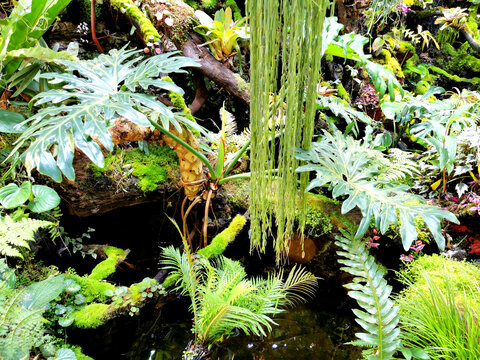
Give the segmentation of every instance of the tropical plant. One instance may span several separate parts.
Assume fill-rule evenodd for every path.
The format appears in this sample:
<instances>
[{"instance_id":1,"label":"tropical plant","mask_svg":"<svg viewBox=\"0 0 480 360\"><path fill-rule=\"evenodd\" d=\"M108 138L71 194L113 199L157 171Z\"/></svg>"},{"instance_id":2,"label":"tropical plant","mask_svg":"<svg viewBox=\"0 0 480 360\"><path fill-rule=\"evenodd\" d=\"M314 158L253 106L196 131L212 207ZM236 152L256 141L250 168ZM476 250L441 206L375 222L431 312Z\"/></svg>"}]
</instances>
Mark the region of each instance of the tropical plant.
<instances>
[{"instance_id":1,"label":"tropical plant","mask_svg":"<svg viewBox=\"0 0 480 360\"><path fill-rule=\"evenodd\" d=\"M47 48L35 47L37 42L53 23L60 12L69 4L71 0L38 0L34 1L20 0L16 4L9 16L0 26L1 35L0 38L0 69L5 76L0 83L0 88L5 86L4 81L9 79L19 67L23 58L36 58L50 61L62 58L72 59L72 55L65 52L59 53Z\"/></svg>"},{"instance_id":2,"label":"tropical plant","mask_svg":"<svg viewBox=\"0 0 480 360\"><path fill-rule=\"evenodd\" d=\"M37 283L34 283L28 287L23 289L15 289L11 281L6 281L12 275L7 271L2 273L2 279L0 279L0 358L7 360L18 360L28 358L32 349L42 347L45 356L51 356L55 355L56 350L51 337L45 334L44 325L44 321L41 315L47 310L47 304L61 294L64 289L64 283L63 278L59 276L53 277Z\"/></svg>"},{"instance_id":3,"label":"tropical plant","mask_svg":"<svg viewBox=\"0 0 480 360\"><path fill-rule=\"evenodd\" d=\"M92 162L100 168L104 167L104 158L99 143L109 151L113 149L112 137L107 130L114 118L121 116L138 125L147 126L160 119L162 131L167 132L170 126L182 133L181 123L201 130L196 124L180 113L175 113L168 107L157 101L154 96L135 92L139 89L147 90L150 86L182 93L182 89L171 83L157 78L160 73L183 72L183 66L199 66L193 59L178 56L174 53L163 54L142 60L138 50L112 49L108 55L100 55L97 59L75 62L65 60L61 61L68 72L62 74L54 73L41 74L41 78L52 79L50 83L63 83L62 88L49 90L38 94L33 100L37 106L48 104L22 124L28 126L17 141L12 153L14 153L33 137L34 141L30 143L24 154L24 162L28 172L35 168L41 173L50 177L59 183L62 179L62 174L74 181L75 175L72 163L75 147L83 151ZM145 114L149 114L149 120Z\"/></svg>"},{"instance_id":4,"label":"tropical plant","mask_svg":"<svg viewBox=\"0 0 480 360\"><path fill-rule=\"evenodd\" d=\"M28 242L34 240L34 233L41 228L54 228L57 224L47 221L27 218L23 217L16 221L6 214L5 216L0 217L0 254L7 256L14 257L23 258L22 253L17 249L20 248L30 249Z\"/></svg>"},{"instance_id":5,"label":"tropical plant","mask_svg":"<svg viewBox=\"0 0 480 360\"><path fill-rule=\"evenodd\" d=\"M467 9L463 9L459 7L454 8L447 8L442 11L443 16L437 18L434 23L442 25L439 30L441 31L447 28L453 28L457 29L465 22L468 15Z\"/></svg>"},{"instance_id":6,"label":"tropical plant","mask_svg":"<svg viewBox=\"0 0 480 360\"><path fill-rule=\"evenodd\" d=\"M382 153L373 149L373 145L356 140L337 132L332 135L324 131L324 135L320 142L313 143L310 151L297 149L295 157L308 163L298 168L297 172L315 171L317 177L307 186L307 191L317 187L328 186L334 197L347 196L342 205L342 213L347 213L356 206L362 211L363 217L357 230L355 237L360 239L367 231L373 216L376 227L383 233L387 231L390 225L397 223L397 212L400 219L400 233L405 250L409 249L412 243L417 237L417 233L414 223L415 217L420 215L424 220L440 249L445 248L445 241L441 231L440 221L444 218L452 222L459 223L452 213L440 209L434 206L426 205L424 199L408 192L408 186L394 184L381 180L381 176L388 163Z\"/></svg>"},{"instance_id":7,"label":"tropical plant","mask_svg":"<svg viewBox=\"0 0 480 360\"><path fill-rule=\"evenodd\" d=\"M239 262L220 256L210 262L204 258L194 257L183 235L184 253L172 246L163 249L163 258L161 262L170 272L171 280L176 282L176 290L180 290L182 294L190 297L192 304L190 308L194 315L194 330L196 341L201 344L210 346L215 343L224 340L233 333L234 329L239 329L248 334L261 335L265 336L275 324L273 317L283 311L282 307L305 301L305 297L312 297L317 283L316 277L300 268L293 268L285 281L283 281L283 271L269 275L267 279L259 278L247 279L247 275L243 267Z\"/></svg>"},{"instance_id":8,"label":"tropical plant","mask_svg":"<svg viewBox=\"0 0 480 360\"><path fill-rule=\"evenodd\" d=\"M353 311L356 316L356 322L367 332L356 333L357 340L349 343L353 345L369 348L362 352L365 359L387 360L392 358L397 351L401 351L407 359L415 358L428 359L426 354L418 344L408 347L404 347L400 339L399 316L399 307L390 299L392 288L385 279L385 272L375 261L374 257L369 254L364 242L343 229L337 239L336 244L341 250L336 252L341 258L337 261L345 266L341 268L354 276L353 281L343 286L349 290L348 295L357 301L363 310L354 309Z\"/></svg>"},{"instance_id":9,"label":"tropical plant","mask_svg":"<svg viewBox=\"0 0 480 360\"><path fill-rule=\"evenodd\" d=\"M198 10L194 12L201 24L196 27L196 31L206 38L209 48L216 59L225 63L235 54L234 51L235 50L241 66L241 54L237 39L247 39L249 38L246 26L245 27L246 18L240 19L234 22L232 19L232 11L230 7L228 7L224 10L222 9L216 12L213 21L205 12Z\"/></svg>"},{"instance_id":10,"label":"tropical plant","mask_svg":"<svg viewBox=\"0 0 480 360\"><path fill-rule=\"evenodd\" d=\"M13 209L21 206L28 200L26 207L33 212L39 213L48 211L58 206L60 202L60 198L54 190L44 185L32 185L30 181L24 181L19 187L14 182L0 188L0 204L6 209Z\"/></svg>"},{"instance_id":11,"label":"tropical plant","mask_svg":"<svg viewBox=\"0 0 480 360\"><path fill-rule=\"evenodd\" d=\"M442 287L425 271L420 272L416 278L402 278L402 282L408 286L404 294L399 297L397 302L401 307L401 315L402 339L406 346L420 347L428 353L430 359L456 359L463 360L480 358L480 348L477 343L480 336L480 327L478 323L479 315L480 288L478 284L472 288L466 287L459 291L454 286L453 275L448 273L444 267L443 282ZM468 276L463 274L457 274L461 276Z\"/></svg>"}]
</instances>

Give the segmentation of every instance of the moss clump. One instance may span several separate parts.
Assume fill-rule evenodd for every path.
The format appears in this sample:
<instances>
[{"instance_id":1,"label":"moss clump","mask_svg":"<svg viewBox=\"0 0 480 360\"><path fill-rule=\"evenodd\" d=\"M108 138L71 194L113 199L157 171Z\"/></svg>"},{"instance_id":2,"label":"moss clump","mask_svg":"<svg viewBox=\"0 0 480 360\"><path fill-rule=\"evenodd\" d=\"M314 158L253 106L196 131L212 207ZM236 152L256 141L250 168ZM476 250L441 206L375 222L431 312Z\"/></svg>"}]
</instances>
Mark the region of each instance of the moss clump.
<instances>
[{"instance_id":1,"label":"moss clump","mask_svg":"<svg viewBox=\"0 0 480 360\"><path fill-rule=\"evenodd\" d=\"M472 55L473 51L468 43L469 42L464 42L457 50L451 45L447 43L442 44L442 49L443 57L439 57L438 61L440 66L445 72L450 73L454 73L461 70L467 74L470 72L480 72L480 59Z\"/></svg>"},{"instance_id":2,"label":"moss clump","mask_svg":"<svg viewBox=\"0 0 480 360\"><path fill-rule=\"evenodd\" d=\"M237 81L237 85L240 92L249 91L249 85L239 74L235 74L234 76Z\"/></svg>"},{"instance_id":3,"label":"moss clump","mask_svg":"<svg viewBox=\"0 0 480 360\"><path fill-rule=\"evenodd\" d=\"M480 78L477 77L473 78L466 78L460 77L457 75L453 75L438 67L431 65L430 64L429 69L439 74L444 76L453 81L458 82L464 82L469 83L475 85L480 85Z\"/></svg>"},{"instance_id":4,"label":"moss clump","mask_svg":"<svg viewBox=\"0 0 480 360\"><path fill-rule=\"evenodd\" d=\"M241 215L236 215L227 228L213 238L213 239L209 245L199 251L198 250L198 254L208 259L221 255L225 250L227 246L231 243L240 232L243 228L246 223L246 218Z\"/></svg>"},{"instance_id":5,"label":"moss clump","mask_svg":"<svg viewBox=\"0 0 480 360\"><path fill-rule=\"evenodd\" d=\"M132 0L111 0L110 3L113 8L123 13L125 13L132 18L136 20L140 27L142 33L144 37L144 42L160 41L161 37L155 27L152 23L138 7L136 6Z\"/></svg>"},{"instance_id":6,"label":"moss clump","mask_svg":"<svg viewBox=\"0 0 480 360\"><path fill-rule=\"evenodd\" d=\"M306 214L306 231L310 236L317 237L331 232L333 227L329 216L325 213L312 207L311 205L307 205L308 207Z\"/></svg>"},{"instance_id":7,"label":"moss clump","mask_svg":"<svg viewBox=\"0 0 480 360\"><path fill-rule=\"evenodd\" d=\"M79 310L73 312L74 319L74 326L81 328L95 328L104 324L107 319L107 315L109 310L109 305L100 303L92 303Z\"/></svg>"},{"instance_id":8,"label":"moss clump","mask_svg":"<svg viewBox=\"0 0 480 360\"><path fill-rule=\"evenodd\" d=\"M109 290L114 291L116 289L114 285L106 282L92 279L86 276L81 276L74 274L65 274L65 278L73 280L81 286L80 294L84 295L85 303L90 303L94 301L105 301L109 300L109 297L105 295L105 291Z\"/></svg>"},{"instance_id":9,"label":"moss clump","mask_svg":"<svg viewBox=\"0 0 480 360\"><path fill-rule=\"evenodd\" d=\"M75 354L77 360L94 360L94 359L84 354L83 353L82 348L79 346L74 346L70 348Z\"/></svg>"},{"instance_id":10,"label":"moss clump","mask_svg":"<svg viewBox=\"0 0 480 360\"><path fill-rule=\"evenodd\" d=\"M167 146L159 146L151 145L148 154L138 148L130 150L124 150L120 149L115 153L105 158L105 167L102 169L91 163L90 168L95 178L99 179L106 176L113 180L118 185L124 183L129 185L129 178L122 169L124 169L126 165L131 166L131 174L138 178L138 186L142 191L147 192L156 190L158 186L173 178L172 174L173 170L177 168L178 160L176 153Z\"/></svg>"},{"instance_id":11,"label":"moss clump","mask_svg":"<svg viewBox=\"0 0 480 360\"><path fill-rule=\"evenodd\" d=\"M398 77L400 78L404 78L405 76L403 72L400 64L396 58L387 50L386 49L382 49L379 55L379 63L384 65L390 70Z\"/></svg>"},{"instance_id":12,"label":"moss clump","mask_svg":"<svg viewBox=\"0 0 480 360\"><path fill-rule=\"evenodd\" d=\"M104 250L107 258L95 266L88 278L94 280L101 280L105 279L110 275L116 271L116 265L120 262L124 260L128 253L126 250L124 250L110 246L106 246Z\"/></svg>"},{"instance_id":13,"label":"moss clump","mask_svg":"<svg viewBox=\"0 0 480 360\"><path fill-rule=\"evenodd\" d=\"M340 228L344 228L349 230L355 232L359 222L361 219L361 215L357 216L352 212L345 214L341 214L341 206L339 201L331 199L322 195L308 193L305 195L309 213L314 211L325 215L323 216L319 215L318 217L314 216L319 219L318 228L319 229L326 232L335 231ZM328 217L328 224L326 220Z\"/></svg>"},{"instance_id":14,"label":"moss clump","mask_svg":"<svg viewBox=\"0 0 480 360\"><path fill-rule=\"evenodd\" d=\"M337 95L342 99L348 101L346 102L350 102L350 96L349 94L344 87L342 83L339 83L337 86Z\"/></svg>"},{"instance_id":15,"label":"moss clump","mask_svg":"<svg viewBox=\"0 0 480 360\"><path fill-rule=\"evenodd\" d=\"M467 289L473 289L479 286L480 274L480 268L468 262L462 261L456 261L437 254L432 255L426 255L419 258L408 265L401 273L405 277L409 279L417 285L422 288L427 286L425 278L421 274L426 273L440 289L446 289L446 283L445 274L448 274L450 284L456 292L461 293ZM402 293L407 297L408 288Z\"/></svg>"},{"instance_id":16,"label":"moss clump","mask_svg":"<svg viewBox=\"0 0 480 360\"><path fill-rule=\"evenodd\" d=\"M213 11L216 7L218 3L218 0L201 0L202 7L207 11Z\"/></svg>"}]
</instances>

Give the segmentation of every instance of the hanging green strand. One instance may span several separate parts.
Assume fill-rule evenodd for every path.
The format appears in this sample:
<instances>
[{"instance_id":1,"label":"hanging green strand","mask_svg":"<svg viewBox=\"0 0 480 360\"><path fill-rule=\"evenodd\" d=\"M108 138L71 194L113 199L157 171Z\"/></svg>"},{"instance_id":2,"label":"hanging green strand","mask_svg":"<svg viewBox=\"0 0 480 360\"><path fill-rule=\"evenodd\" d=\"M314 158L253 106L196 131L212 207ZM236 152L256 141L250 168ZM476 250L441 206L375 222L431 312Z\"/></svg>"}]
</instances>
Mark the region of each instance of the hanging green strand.
<instances>
[{"instance_id":1,"label":"hanging green strand","mask_svg":"<svg viewBox=\"0 0 480 360\"><path fill-rule=\"evenodd\" d=\"M328 2L324 0L249 0L247 6L251 36L250 42L251 52L251 106L250 113L252 143L251 150L251 247L264 251L267 243L267 237L271 235L272 215L275 219L278 233L274 244L278 261L282 253L288 246L289 239L294 230L295 219L299 219L299 230L303 233L305 221L303 194L308 181L306 173L299 176L294 170L300 165L294 156L294 147L309 148L312 140L316 102L316 89L320 78L321 46L323 23ZM276 134L280 134L277 147L274 140ZM276 167L279 172L272 172Z\"/></svg>"}]
</instances>

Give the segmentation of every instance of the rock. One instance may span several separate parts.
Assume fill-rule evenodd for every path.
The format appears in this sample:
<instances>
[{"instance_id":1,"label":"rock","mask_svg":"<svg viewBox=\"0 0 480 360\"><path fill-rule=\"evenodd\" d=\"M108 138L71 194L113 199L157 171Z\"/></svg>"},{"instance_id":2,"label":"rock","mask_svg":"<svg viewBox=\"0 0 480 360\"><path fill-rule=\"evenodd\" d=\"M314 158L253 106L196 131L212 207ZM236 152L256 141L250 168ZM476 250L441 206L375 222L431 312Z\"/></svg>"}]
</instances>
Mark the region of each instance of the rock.
<instances>
[{"instance_id":1,"label":"rock","mask_svg":"<svg viewBox=\"0 0 480 360\"><path fill-rule=\"evenodd\" d=\"M306 237L304 238L303 247L302 245L301 238L299 234L294 234L290 241L289 248L287 256L290 262L305 264L310 262L314 258L318 251L318 249L315 243L311 238Z\"/></svg>"}]
</instances>

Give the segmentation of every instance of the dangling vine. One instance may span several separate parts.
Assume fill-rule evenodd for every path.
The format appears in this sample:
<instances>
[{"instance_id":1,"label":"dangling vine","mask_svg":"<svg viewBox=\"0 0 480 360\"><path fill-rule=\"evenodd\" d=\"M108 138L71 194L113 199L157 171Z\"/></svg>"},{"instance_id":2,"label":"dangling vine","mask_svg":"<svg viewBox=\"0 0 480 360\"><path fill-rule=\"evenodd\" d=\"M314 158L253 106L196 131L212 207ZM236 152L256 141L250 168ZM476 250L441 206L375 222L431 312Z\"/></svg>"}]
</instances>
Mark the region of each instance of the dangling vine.
<instances>
[{"instance_id":1,"label":"dangling vine","mask_svg":"<svg viewBox=\"0 0 480 360\"><path fill-rule=\"evenodd\" d=\"M305 213L298 217L299 209L303 209L303 196L308 180L303 174L299 177L295 170L299 164L294 155L294 147L309 149L313 133L315 111L316 89L320 77L321 45L323 22L328 1L322 0L256 0L248 2L247 9L250 18L251 44L251 81L250 88L252 101L250 112L252 147L251 145L251 201L250 210L252 215L251 228L251 247L264 251L272 222L272 216L276 218L277 234L274 246L279 260L283 250L288 249L288 240L293 231L294 220L299 217L299 228L302 233L305 221ZM277 148L274 139L279 133L279 144Z\"/></svg>"}]
</instances>

